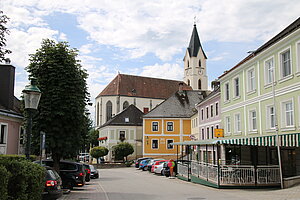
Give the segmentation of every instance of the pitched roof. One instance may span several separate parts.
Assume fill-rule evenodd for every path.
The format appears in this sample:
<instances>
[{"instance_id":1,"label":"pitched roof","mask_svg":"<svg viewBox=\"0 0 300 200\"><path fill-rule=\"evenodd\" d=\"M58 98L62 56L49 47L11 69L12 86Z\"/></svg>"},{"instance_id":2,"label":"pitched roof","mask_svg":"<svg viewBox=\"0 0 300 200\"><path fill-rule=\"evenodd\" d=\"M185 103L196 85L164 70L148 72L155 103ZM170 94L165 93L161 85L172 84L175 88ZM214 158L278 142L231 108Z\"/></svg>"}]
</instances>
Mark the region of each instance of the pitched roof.
<instances>
[{"instance_id":1,"label":"pitched roof","mask_svg":"<svg viewBox=\"0 0 300 200\"><path fill-rule=\"evenodd\" d=\"M144 113L137 108L137 107L132 104L131 105L115 116L100 127L100 128L103 127L111 125L114 126L142 126L142 121L143 123L142 117ZM126 121L127 120L129 121Z\"/></svg>"},{"instance_id":2,"label":"pitched roof","mask_svg":"<svg viewBox=\"0 0 300 200\"><path fill-rule=\"evenodd\" d=\"M261 46L260 47L245 58L229 70L224 72L219 78L221 78L227 74L232 71L236 68L240 66L244 63L256 56L263 51L274 44L290 34L300 28L300 17L278 34L268 41Z\"/></svg>"},{"instance_id":3,"label":"pitched roof","mask_svg":"<svg viewBox=\"0 0 300 200\"><path fill-rule=\"evenodd\" d=\"M194 24L194 29L193 27L192 35L190 41L188 49L187 47L190 57L197 57L197 55L199 51L199 49L201 49L206 59L207 59L207 57L204 52L200 42L199 36L197 31L196 24Z\"/></svg>"},{"instance_id":4,"label":"pitched roof","mask_svg":"<svg viewBox=\"0 0 300 200\"><path fill-rule=\"evenodd\" d=\"M130 96L143 97L150 98L165 99L172 95L176 91L178 90L179 84L181 81L163 79L146 77L130 75L122 74L118 74L107 86L97 97L102 96L114 96L118 95L123 96ZM191 89L191 87L184 84L186 89Z\"/></svg>"},{"instance_id":5,"label":"pitched roof","mask_svg":"<svg viewBox=\"0 0 300 200\"><path fill-rule=\"evenodd\" d=\"M174 94L151 111L142 118L188 118L192 116L197 111L195 108L195 104L199 103L202 99L206 97L208 92L206 91L192 90L194 91L185 91L181 94L178 92L174 93Z\"/></svg>"}]
</instances>

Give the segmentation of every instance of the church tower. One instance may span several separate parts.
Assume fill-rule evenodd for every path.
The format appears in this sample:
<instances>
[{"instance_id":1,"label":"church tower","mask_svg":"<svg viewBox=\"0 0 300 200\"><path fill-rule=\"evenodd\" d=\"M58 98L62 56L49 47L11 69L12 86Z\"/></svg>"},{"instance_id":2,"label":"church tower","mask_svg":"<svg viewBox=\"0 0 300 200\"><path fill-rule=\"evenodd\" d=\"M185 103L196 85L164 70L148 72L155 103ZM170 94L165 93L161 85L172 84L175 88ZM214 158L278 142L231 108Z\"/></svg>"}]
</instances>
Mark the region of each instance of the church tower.
<instances>
[{"instance_id":1,"label":"church tower","mask_svg":"<svg viewBox=\"0 0 300 200\"><path fill-rule=\"evenodd\" d=\"M189 45L186 51L186 53L184 59L183 58L184 64L184 81L187 85L191 86L193 90L208 90L208 82L206 66L206 60L207 58L203 49L201 45L196 26L196 24L194 24L193 30Z\"/></svg>"}]
</instances>

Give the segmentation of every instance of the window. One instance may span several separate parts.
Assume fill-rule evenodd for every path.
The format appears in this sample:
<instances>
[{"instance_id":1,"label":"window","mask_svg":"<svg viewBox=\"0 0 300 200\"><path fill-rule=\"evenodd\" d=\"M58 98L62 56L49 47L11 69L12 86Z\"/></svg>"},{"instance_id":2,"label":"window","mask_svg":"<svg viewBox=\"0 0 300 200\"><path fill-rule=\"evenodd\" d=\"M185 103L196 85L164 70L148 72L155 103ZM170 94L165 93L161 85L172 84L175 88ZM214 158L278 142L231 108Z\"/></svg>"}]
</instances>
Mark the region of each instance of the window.
<instances>
[{"instance_id":1,"label":"window","mask_svg":"<svg viewBox=\"0 0 300 200\"><path fill-rule=\"evenodd\" d=\"M211 137L213 140L214 136L214 127L212 125L211 130Z\"/></svg>"},{"instance_id":2,"label":"window","mask_svg":"<svg viewBox=\"0 0 300 200\"><path fill-rule=\"evenodd\" d=\"M201 67L201 60L199 58L199 67Z\"/></svg>"},{"instance_id":3,"label":"window","mask_svg":"<svg viewBox=\"0 0 300 200\"><path fill-rule=\"evenodd\" d=\"M268 128L270 129L275 128L275 110L274 106L268 106L267 108Z\"/></svg>"},{"instance_id":4,"label":"window","mask_svg":"<svg viewBox=\"0 0 300 200\"><path fill-rule=\"evenodd\" d=\"M19 142L22 146L23 145L25 140L25 131L23 127L20 128L20 133L19 138L20 136Z\"/></svg>"},{"instance_id":5,"label":"window","mask_svg":"<svg viewBox=\"0 0 300 200\"><path fill-rule=\"evenodd\" d=\"M201 109L201 120L204 120L204 111L205 110Z\"/></svg>"},{"instance_id":6,"label":"window","mask_svg":"<svg viewBox=\"0 0 300 200\"><path fill-rule=\"evenodd\" d=\"M173 122L167 122L167 131L173 131Z\"/></svg>"},{"instance_id":7,"label":"window","mask_svg":"<svg viewBox=\"0 0 300 200\"><path fill-rule=\"evenodd\" d=\"M287 101L289 102L284 102L283 105L283 111L284 111L283 115L285 119L284 120L284 124L286 127L291 126L295 125L294 124L293 103L292 101Z\"/></svg>"},{"instance_id":8,"label":"window","mask_svg":"<svg viewBox=\"0 0 300 200\"><path fill-rule=\"evenodd\" d=\"M190 81L189 78L187 84L188 82L188 86L190 86Z\"/></svg>"},{"instance_id":9,"label":"window","mask_svg":"<svg viewBox=\"0 0 300 200\"><path fill-rule=\"evenodd\" d=\"M158 140L157 139L153 139L152 142L152 149L158 149Z\"/></svg>"},{"instance_id":10,"label":"window","mask_svg":"<svg viewBox=\"0 0 300 200\"><path fill-rule=\"evenodd\" d=\"M206 139L205 138L205 131L203 127L202 129L202 140Z\"/></svg>"},{"instance_id":11,"label":"window","mask_svg":"<svg viewBox=\"0 0 300 200\"><path fill-rule=\"evenodd\" d=\"M255 89L255 74L254 69L250 69L248 72L248 92L254 91Z\"/></svg>"},{"instance_id":12,"label":"window","mask_svg":"<svg viewBox=\"0 0 300 200\"><path fill-rule=\"evenodd\" d=\"M249 115L250 119L250 130L254 131L257 130L257 117L256 112L257 111L253 110L249 112L250 116Z\"/></svg>"},{"instance_id":13,"label":"window","mask_svg":"<svg viewBox=\"0 0 300 200\"><path fill-rule=\"evenodd\" d=\"M209 127L207 127L207 134L206 132L207 136L207 139L209 139Z\"/></svg>"},{"instance_id":14,"label":"window","mask_svg":"<svg viewBox=\"0 0 300 200\"><path fill-rule=\"evenodd\" d=\"M225 120L226 126L225 125L226 128L226 133L230 133L231 131L230 118L228 115L226 118L225 116Z\"/></svg>"},{"instance_id":15,"label":"window","mask_svg":"<svg viewBox=\"0 0 300 200\"><path fill-rule=\"evenodd\" d=\"M216 109L215 107L216 112L215 110L216 114L217 115L218 115L218 111L219 107L218 108L218 103L215 104Z\"/></svg>"},{"instance_id":16,"label":"window","mask_svg":"<svg viewBox=\"0 0 300 200\"><path fill-rule=\"evenodd\" d=\"M240 113L236 114L235 115L235 132L237 133L241 132L241 118Z\"/></svg>"},{"instance_id":17,"label":"window","mask_svg":"<svg viewBox=\"0 0 300 200\"><path fill-rule=\"evenodd\" d=\"M112 105L111 101L108 101L106 104L106 121L110 120L112 117Z\"/></svg>"},{"instance_id":18,"label":"window","mask_svg":"<svg viewBox=\"0 0 300 200\"><path fill-rule=\"evenodd\" d=\"M145 107L143 108L144 114L147 114L149 112L149 108L147 107Z\"/></svg>"},{"instance_id":19,"label":"window","mask_svg":"<svg viewBox=\"0 0 300 200\"><path fill-rule=\"evenodd\" d=\"M123 110L127 108L128 106L129 108L129 104L128 101L125 101L123 104Z\"/></svg>"},{"instance_id":20,"label":"window","mask_svg":"<svg viewBox=\"0 0 300 200\"><path fill-rule=\"evenodd\" d=\"M268 85L266 84L271 84L273 81L273 58L270 59L266 61L265 62L265 84Z\"/></svg>"},{"instance_id":21,"label":"window","mask_svg":"<svg viewBox=\"0 0 300 200\"><path fill-rule=\"evenodd\" d=\"M208 120L209 116L209 109L210 108L206 107L206 117Z\"/></svg>"},{"instance_id":22,"label":"window","mask_svg":"<svg viewBox=\"0 0 300 200\"><path fill-rule=\"evenodd\" d=\"M199 79L198 82L198 89L201 90L201 85L202 87L201 83L201 79Z\"/></svg>"},{"instance_id":23,"label":"window","mask_svg":"<svg viewBox=\"0 0 300 200\"><path fill-rule=\"evenodd\" d=\"M4 124L0 124L1 125L0 132L0 144L6 144L7 131L8 125Z\"/></svg>"},{"instance_id":24,"label":"window","mask_svg":"<svg viewBox=\"0 0 300 200\"><path fill-rule=\"evenodd\" d=\"M158 122L152 122L152 131L158 131Z\"/></svg>"},{"instance_id":25,"label":"window","mask_svg":"<svg viewBox=\"0 0 300 200\"><path fill-rule=\"evenodd\" d=\"M119 134L119 139L120 141L124 141L126 139L125 136L125 131L120 131Z\"/></svg>"},{"instance_id":26,"label":"window","mask_svg":"<svg viewBox=\"0 0 300 200\"><path fill-rule=\"evenodd\" d=\"M174 142L174 140L168 139L167 142L167 149L174 149L174 146L170 144Z\"/></svg>"},{"instance_id":27,"label":"window","mask_svg":"<svg viewBox=\"0 0 300 200\"><path fill-rule=\"evenodd\" d=\"M211 110L211 117L213 117L213 105L210 106Z\"/></svg>"},{"instance_id":28,"label":"window","mask_svg":"<svg viewBox=\"0 0 300 200\"><path fill-rule=\"evenodd\" d=\"M225 101L229 101L230 96L229 89L229 83L226 83L225 86Z\"/></svg>"},{"instance_id":29,"label":"window","mask_svg":"<svg viewBox=\"0 0 300 200\"><path fill-rule=\"evenodd\" d=\"M235 97L239 97L240 95L239 82L239 78L238 77L234 79L234 93Z\"/></svg>"},{"instance_id":30,"label":"window","mask_svg":"<svg viewBox=\"0 0 300 200\"><path fill-rule=\"evenodd\" d=\"M282 77L283 78L291 74L291 68L290 53L290 49L280 54L280 61Z\"/></svg>"}]
</instances>

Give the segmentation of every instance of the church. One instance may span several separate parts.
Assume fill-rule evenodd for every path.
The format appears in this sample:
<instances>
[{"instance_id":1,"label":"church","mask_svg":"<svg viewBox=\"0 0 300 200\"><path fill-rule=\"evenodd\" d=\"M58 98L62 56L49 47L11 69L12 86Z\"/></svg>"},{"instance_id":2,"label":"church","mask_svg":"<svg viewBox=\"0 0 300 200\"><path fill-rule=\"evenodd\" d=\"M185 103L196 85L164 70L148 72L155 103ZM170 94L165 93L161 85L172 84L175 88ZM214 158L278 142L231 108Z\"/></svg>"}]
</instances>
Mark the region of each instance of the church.
<instances>
[{"instance_id":1,"label":"church","mask_svg":"<svg viewBox=\"0 0 300 200\"><path fill-rule=\"evenodd\" d=\"M207 90L208 86L208 79L206 73L206 61L207 57L202 47L195 23L194 25L190 41L183 60L184 64L184 75L183 81L177 80L172 80L155 78L138 76L123 74L118 74L107 86L104 90L99 93L95 100L95 121L96 129L98 129L106 122L132 104L136 106L141 111L146 114L177 91L178 91L179 83L184 82L184 87L189 87L193 90Z\"/></svg>"}]
</instances>

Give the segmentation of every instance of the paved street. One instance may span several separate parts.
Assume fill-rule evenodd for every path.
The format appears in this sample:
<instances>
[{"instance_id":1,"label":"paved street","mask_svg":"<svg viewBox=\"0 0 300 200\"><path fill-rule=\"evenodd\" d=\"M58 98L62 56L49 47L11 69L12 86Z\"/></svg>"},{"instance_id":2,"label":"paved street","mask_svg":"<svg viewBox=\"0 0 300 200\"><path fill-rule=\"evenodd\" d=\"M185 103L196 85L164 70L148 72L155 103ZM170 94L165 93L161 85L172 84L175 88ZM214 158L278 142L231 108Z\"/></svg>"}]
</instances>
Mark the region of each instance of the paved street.
<instances>
[{"instance_id":1,"label":"paved street","mask_svg":"<svg viewBox=\"0 0 300 200\"><path fill-rule=\"evenodd\" d=\"M257 190L249 189L240 190L236 189L217 189L183 181L176 179L171 179L141 171L132 167L130 168L104 169L100 169L100 179L92 180L84 187L75 189L69 194L63 196L62 200L214 200L218 199L227 200L236 200L240 199L247 200L283 200L287 199L292 200L300 199L300 186L282 190L276 189L261 189Z\"/></svg>"}]
</instances>

